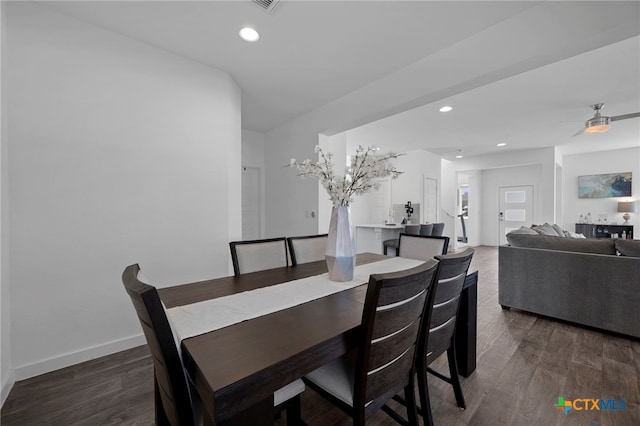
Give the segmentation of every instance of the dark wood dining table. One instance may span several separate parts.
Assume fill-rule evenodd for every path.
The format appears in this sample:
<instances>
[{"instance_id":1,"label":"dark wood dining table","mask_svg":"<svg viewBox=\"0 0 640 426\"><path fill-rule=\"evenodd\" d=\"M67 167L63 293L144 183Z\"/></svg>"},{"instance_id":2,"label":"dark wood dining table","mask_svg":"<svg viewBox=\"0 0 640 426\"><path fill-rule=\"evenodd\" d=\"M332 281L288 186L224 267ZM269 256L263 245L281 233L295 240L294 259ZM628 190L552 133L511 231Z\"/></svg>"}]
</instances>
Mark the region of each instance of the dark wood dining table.
<instances>
[{"instance_id":1,"label":"dark wood dining table","mask_svg":"<svg viewBox=\"0 0 640 426\"><path fill-rule=\"evenodd\" d=\"M205 424L228 425L273 425L273 392L354 348L355 337L359 328L367 287L364 283L359 286L296 306L183 340L181 345L184 365L202 403ZM321 274L327 271L326 262L321 261L286 267L157 289L160 297L167 309ZM473 357L468 356L469 347L458 357L464 360L473 359L473 365L460 368L469 375L475 367L475 331L466 334L473 338ZM365 252L357 257L358 265L384 260L385 256ZM465 320L464 328L469 329L469 323Z\"/></svg>"}]
</instances>

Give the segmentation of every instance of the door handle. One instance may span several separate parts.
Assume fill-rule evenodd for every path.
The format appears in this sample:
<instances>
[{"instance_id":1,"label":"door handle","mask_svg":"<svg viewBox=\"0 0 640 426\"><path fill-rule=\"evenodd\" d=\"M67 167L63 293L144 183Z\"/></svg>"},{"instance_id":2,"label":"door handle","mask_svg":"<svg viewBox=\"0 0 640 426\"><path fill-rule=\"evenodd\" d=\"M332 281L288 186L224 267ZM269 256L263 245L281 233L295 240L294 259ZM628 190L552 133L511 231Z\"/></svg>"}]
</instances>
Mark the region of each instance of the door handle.
<instances>
[{"instance_id":1,"label":"door handle","mask_svg":"<svg viewBox=\"0 0 640 426\"><path fill-rule=\"evenodd\" d=\"M500 221L504 221L504 216L503 212L499 212L499 219Z\"/></svg>"}]
</instances>

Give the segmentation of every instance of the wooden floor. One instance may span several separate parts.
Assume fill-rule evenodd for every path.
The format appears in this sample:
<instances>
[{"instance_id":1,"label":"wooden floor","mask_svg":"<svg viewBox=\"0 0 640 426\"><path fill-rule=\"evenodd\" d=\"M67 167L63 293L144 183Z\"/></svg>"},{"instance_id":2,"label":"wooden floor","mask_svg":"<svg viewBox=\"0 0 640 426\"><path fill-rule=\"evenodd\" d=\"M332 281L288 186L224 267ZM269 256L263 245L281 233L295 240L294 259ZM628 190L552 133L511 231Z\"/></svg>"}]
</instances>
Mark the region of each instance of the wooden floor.
<instances>
[{"instance_id":1,"label":"wooden floor","mask_svg":"<svg viewBox=\"0 0 640 426\"><path fill-rule=\"evenodd\" d=\"M503 311L497 303L497 247L478 247L472 263L480 272L478 295L478 346L477 371L461 382L468 409L462 411L457 408L452 390L448 384L431 377L429 384L435 423L442 426L475 425L527 425L640 426L640 342L513 310ZM147 348L139 347L16 383L1 411L1 425L153 425L152 365ZM349 425L349 419L308 389L303 395L303 418L310 425ZM579 411L573 410L566 415L552 407L561 396L568 400L582 398L625 399L626 410ZM395 424L380 411L367 424L376 425ZM436 360L436 366L446 371L446 357Z\"/></svg>"}]
</instances>

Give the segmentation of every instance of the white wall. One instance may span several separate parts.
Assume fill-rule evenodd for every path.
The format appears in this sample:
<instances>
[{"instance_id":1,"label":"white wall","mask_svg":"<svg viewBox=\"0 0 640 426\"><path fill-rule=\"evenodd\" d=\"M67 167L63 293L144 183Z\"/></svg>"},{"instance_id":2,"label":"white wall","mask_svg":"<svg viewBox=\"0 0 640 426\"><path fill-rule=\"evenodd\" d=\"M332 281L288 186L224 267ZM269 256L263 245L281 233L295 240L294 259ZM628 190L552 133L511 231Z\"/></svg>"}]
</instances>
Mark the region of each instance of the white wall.
<instances>
[{"instance_id":1,"label":"white wall","mask_svg":"<svg viewBox=\"0 0 640 426\"><path fill-rule=\"evenodd\" d=\"M0 69L0 119L0 184L1 188L0 211L0 383L1 387L0 400L0 406L4 403L14 381L11 358L11 333L9 267L9 226L8 203L9 193L8 189L7 140L6 78L5 68L6 64L6 2L0 2L0 64L4 64Z\"/></svg>"},{"instance_id":2,"label":"white wall","mask_svg":"<svg viewBox=\"0 0 640 426\"><path fill-rule=\"evenodd\" d=\"M563 203L562 207L564 214L560 225L565 229L573 231L580 214L591 213L595 222L599 212L608 214L609 222L623 223L622 214L617 212L617 202L631 199L640 202L640 147L627 149L563 156ZM631 198L604 198L582 199L578 198L578 176L596 174L613 173L618 172L632 172L632 186L633 194ZM631 214L630 224L634 225L634 239L640 239L640 212Z\"/></svg>"},{"instance_id":3,"label":"white wall","mask_svg":"<svg viewBox=\"0 0 640 426\"><path fill-rule=\"evenodd\" d=\"M120 279L124 266L139 262L146 276L158 286L226 275L229 269L228 241L240 235L240 92L227 74L69 18L31 3L8 4L9 149L12 358L18 380L142 343L141 330Z\"/></svg>"},{"instance_id":4,"label":"white wall","mask_svg":"<svg viewBox=\"0 0 640 426\"><path fill-rule=\"evenodd\" d=\"M459 209L457 195L458 183L456 177L456 173L453 167L453 162L442 158L441 163L441 174L440 185L441 189L440 200L441 202L440 221L445 223L444 234L451 238L450 245L451 248L457 248L457 237L462 235L460 220L457 216Z\"/></svg>"}]
</instances>

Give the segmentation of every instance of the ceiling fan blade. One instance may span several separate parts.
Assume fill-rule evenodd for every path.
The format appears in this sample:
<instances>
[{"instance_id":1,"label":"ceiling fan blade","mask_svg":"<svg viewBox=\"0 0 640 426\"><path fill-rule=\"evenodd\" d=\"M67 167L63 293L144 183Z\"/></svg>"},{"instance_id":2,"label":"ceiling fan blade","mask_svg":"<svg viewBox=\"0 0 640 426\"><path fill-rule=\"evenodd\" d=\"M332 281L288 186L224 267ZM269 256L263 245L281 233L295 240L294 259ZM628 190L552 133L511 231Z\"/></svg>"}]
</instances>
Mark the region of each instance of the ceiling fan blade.
<instances>
[{"instance_id":1,"label":"ceiling fan blade","mask_svg":"<svg viewBox=\"0 0 640 426\"><path fill-rule=\"evenodd\" d=\"M610 121L616 121L628 119L633 118L640 117L640 112L636 112L638 113L623 114L623 115L614 116L610 117Z\"/></svg>"},{"instance_id":2,"label":"ceiling fan blade","mask_svg":"<svg viewBox=\"0 0 640 426\"><path fill-rule=\"evenodd\" d=\"M583 128L580 129L580 130L572 135L572 137L575 137L581 135L583 132L584 134L585 129Z\"/></svg>"}]
</instances>

